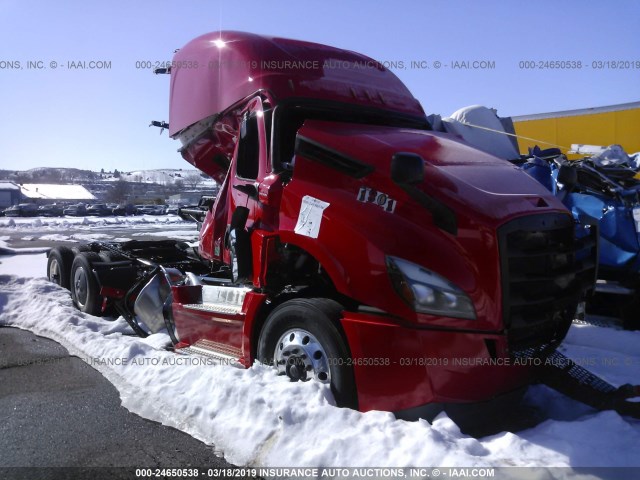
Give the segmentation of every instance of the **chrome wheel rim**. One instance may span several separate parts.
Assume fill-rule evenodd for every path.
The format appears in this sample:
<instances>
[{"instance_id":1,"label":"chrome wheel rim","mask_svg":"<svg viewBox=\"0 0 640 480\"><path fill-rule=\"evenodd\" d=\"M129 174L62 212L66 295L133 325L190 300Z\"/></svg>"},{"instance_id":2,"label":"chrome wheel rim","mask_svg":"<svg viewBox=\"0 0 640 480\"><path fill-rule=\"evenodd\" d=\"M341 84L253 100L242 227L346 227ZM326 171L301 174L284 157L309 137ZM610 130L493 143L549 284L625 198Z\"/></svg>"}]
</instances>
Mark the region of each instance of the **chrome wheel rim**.
<instances>
[{"instance_id":1,"label":"chrome wheel rim","mask_svg":"<svg viewBox=\"0 0 640 480\"><path fill-rule=\"evenodd\" d=\"M60 272L60 266L57 259L53 258L51 261L49 269L49 280L59 285L61 283Z\"/></svg>"},{"instance_id":2,"label":"chrome wheel rim","mask_svg":"<svg viewBox=\"0 0 640 480\"><path fill-rule=\"evenodd\" d=\"M76 302L80 308L84 307L87 301L88 290L87 279L86 273L83 267L76 268L74 275L74 286L75 296Z\"/></svg>"},{"instance_id":3,"label":"chrome wheel rim","mask_svg":"<svg viewBox=\"0 0 640 480\"><path fill-rule=\"evenodd\" d=\"M324 349L315 336L303 329L292 329L287 331L279 338L274 351L274 362L279 374L287 375L293 381L306 381L314 379L322 383L331 383L331 374L329 366L329 360Z\"/></svg>"}]
</instances>

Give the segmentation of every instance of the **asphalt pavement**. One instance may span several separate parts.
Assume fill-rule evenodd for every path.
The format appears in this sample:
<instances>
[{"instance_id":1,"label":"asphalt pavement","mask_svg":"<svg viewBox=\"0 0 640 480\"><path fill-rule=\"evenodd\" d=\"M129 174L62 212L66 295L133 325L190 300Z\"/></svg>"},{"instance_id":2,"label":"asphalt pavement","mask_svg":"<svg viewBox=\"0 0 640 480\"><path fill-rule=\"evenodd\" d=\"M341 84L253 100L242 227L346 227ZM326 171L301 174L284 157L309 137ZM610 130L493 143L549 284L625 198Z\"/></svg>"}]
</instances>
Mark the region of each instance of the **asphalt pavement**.
<instances>
[{"instance_id":1,"label":"asphalt pavement","mask_svg":"<svg viewBox=\"0 0 640 480\"><path fill-rule=\"evenodd\" d=\"M56 342L16 328L0 327L0 475L2 479L20 478L94 478L96 472L109 472L109 478L115 478L107 467L129 467L120 471L122 478L134 478L134 468L228 468L233 467L214 453L214 447L207 445L180 431L137 416L121 406L118 391L101 374L78 358L70 355L66 349ZM77 467L93 467L85 477ZM33 470L16 467L39 467Z\"/></svg>"}]
</instances>

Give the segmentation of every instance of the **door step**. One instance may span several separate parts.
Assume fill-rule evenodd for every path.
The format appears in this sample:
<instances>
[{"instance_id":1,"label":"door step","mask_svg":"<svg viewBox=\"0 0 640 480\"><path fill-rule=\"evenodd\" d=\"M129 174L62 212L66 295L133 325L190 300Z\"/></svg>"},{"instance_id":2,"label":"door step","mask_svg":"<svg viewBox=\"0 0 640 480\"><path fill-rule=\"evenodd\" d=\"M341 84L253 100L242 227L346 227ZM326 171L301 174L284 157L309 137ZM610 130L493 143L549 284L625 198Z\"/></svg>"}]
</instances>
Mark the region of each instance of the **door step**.
<instances>
[{"instance_id":1,"label":"door step","mask_svg":"<svg viewBox=\"0 0 640 480\"><path fill-rule=\"evenodd\" d=\"M242 307L231 306L218 304L204 303L199 303L195 304L183 304L183 308L194 310L203 311L211 313L217 313L229 315L236 315L241 313Z\"/></svg>"},{"instance_id":2,"label":"door step","mask_svg":"<svg viewBox=\"0 0 640 480\"><path fill-rule=\"evenodd\" d=\"M251 288L202 285L202 303L220 305L224 305L241 309L242 306L247 293L251 291Z\"/></svg>"},{"instance_id":3,"label":"door step","mask_svg":"<svg viewBox=\"0 0 640 480\"><path fill-rule=\"evenodd\" d=\"M205 339L202 339L187 347L176 349L175 352L181 354L196 355L209 358L213 358L223 365L230 365L241 368L245 367L240 363L240 359L242 353L239 349Z\"/></svg>"},{"instance_id":4,"label":"door step","mask_svg":"<svg viewBox=\"0 0 640 480\"><path fill-rule=\"evenodd\" d=\"M201 303L184 304L183 307L193 310L197 310L212 313L218 313L226 315L237 315L241 314L244 301L246 295L252 289L241 287L231 287L215 285L202 285L202 292Z\"/></svg>"}]
</instances>

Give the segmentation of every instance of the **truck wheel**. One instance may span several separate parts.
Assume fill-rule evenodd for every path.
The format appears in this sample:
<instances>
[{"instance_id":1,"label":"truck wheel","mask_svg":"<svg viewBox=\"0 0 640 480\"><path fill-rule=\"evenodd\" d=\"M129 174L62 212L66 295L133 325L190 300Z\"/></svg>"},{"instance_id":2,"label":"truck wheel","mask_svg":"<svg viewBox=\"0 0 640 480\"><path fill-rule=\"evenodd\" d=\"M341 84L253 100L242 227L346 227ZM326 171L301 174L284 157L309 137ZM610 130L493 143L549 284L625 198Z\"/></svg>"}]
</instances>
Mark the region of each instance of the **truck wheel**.
<instances>
[{"instance_id":1,"label":"truck wheel","mask_svg":"<svg viewBox=\"0 0 640 480\"><path fill-rule=\"evenodd\" d=\"M68 247L58 246L51 249L48 254L47 269L47 276L50 281L59 285L64 288L69 289L70 287L70 271L74 256L72 251Z\"/></svg>"},{"instance_id":2,"label":"truck wheel","mask_svg":"<svg viewBox=\"0 0 640 480\"><path fill-rule=\"evenodd\" d=\"M349 362L350 356L346 343L337 326L343 307L334 300L315 298L313 299L296 299L290 300L277 307L268 317L260 334L258 345L258 358L262 363L275 366L279 374L286 375L293 381L305 381L313 379L330 385L338 406L353 408L357 408L357 397L353 369Z\"/></svg>"},{"instance_id":3,"label":"truck wheel","mask_svg":"<svg viewBox=\"0 0 640 480\"><path fill-rule=\"evenodd\" d=\"M92 252L84 252L76 255L71 268L70 279L70 284L71 295L74 303L79 310L85 313L96 316L101 316L101 310L102 298L99 294L99 290L97 281L92 271L92 264L100 262L100 257L96 254Z\"/></svg>"}]
</instances>

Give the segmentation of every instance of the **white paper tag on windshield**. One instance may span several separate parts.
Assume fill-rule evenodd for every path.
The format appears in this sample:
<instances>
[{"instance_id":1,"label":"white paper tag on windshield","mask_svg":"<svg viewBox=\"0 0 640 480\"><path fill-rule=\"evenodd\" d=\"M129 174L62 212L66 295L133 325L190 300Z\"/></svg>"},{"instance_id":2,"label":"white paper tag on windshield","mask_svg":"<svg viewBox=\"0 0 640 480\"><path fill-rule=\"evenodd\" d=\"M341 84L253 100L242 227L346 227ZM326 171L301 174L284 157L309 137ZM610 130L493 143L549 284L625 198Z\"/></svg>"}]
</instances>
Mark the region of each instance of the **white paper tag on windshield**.
<instances>
[{"instance_id":1,"label":"white paper tag on windshield","mask_svg":"<svg viewBox=\"0 0 640 480\"><path fill-rule=\"evenodd\" d=\"M294 231L297 234L313 238L318 238L323 212L330 204L310 196L303 196L302 203L297 222Z\"/></svg>"}]
</instances>

